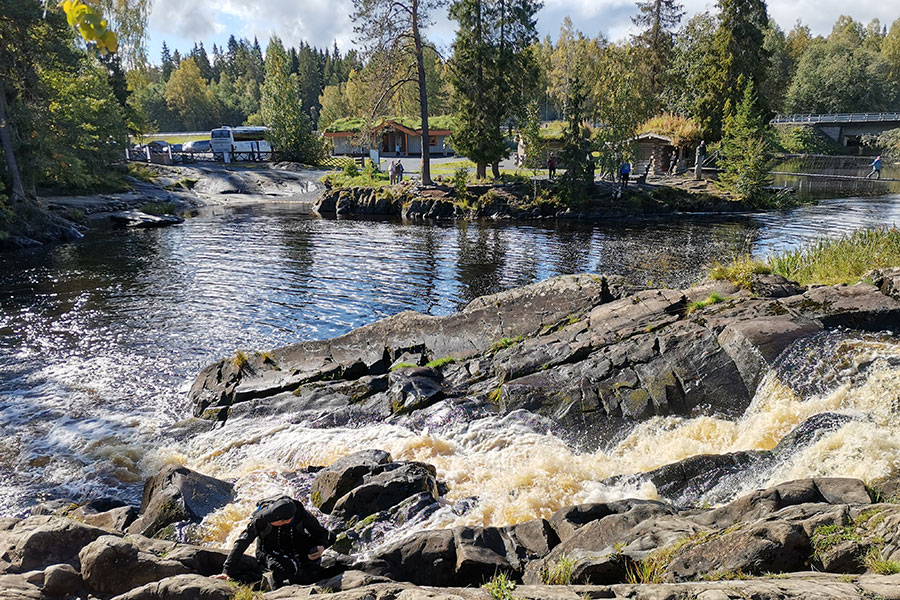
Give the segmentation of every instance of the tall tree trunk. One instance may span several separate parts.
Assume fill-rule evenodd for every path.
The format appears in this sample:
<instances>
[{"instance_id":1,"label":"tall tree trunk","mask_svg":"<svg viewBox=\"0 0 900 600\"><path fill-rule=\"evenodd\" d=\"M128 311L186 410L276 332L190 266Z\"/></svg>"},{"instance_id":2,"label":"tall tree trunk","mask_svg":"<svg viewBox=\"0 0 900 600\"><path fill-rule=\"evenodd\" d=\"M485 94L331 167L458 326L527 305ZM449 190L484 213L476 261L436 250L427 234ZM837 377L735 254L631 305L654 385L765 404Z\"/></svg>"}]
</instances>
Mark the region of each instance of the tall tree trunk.
<instances>
[{"instance_id":1,"label":"tall tree trunk","mask_svg":"<svg viewBox=\"0 0 900 600\"><path fill-rule=\"evenodd\" d=\"M486 163L482 161L476 162L476 179L482 180L486 178Z\"/></svg>"},{"instance_id":2,"label":"tall tree trunk","mask_svg":"<svg viewBox=\"0 0 900 600\"><path fill-rule=\"evenodd\" d=\"M499 161L495 161L492 165L492 174L495 179L499 179L500 177Z\"/></svg>"},{"instance_id":3,"label":"tall tree trunk","mask_svg":"<svg viewBox=\"0 0 900 600\"><path fill-rule=\"evenodd\" d=\"M11 201L16 202L24 200L25 195L20 173L17 164L13 148L8 119L8 112L4 88L0 85L0 143L6 158L7 166L12 182Z\"/></svg>"},{"instance_id":4,"label":"tall tree trunk","mask_svg":"<svg viewBox=\"0 0 900 600\"><path fill-rule=\"evenodd\" d=\"M418 0L412 0L412 32L416 55L420 107L421 121L421 135L422 155L421 178L422 185L432 185L430 170L430 137L428 121L427 91L423 49L419 26Z\"/></svg>"}]
</instances>

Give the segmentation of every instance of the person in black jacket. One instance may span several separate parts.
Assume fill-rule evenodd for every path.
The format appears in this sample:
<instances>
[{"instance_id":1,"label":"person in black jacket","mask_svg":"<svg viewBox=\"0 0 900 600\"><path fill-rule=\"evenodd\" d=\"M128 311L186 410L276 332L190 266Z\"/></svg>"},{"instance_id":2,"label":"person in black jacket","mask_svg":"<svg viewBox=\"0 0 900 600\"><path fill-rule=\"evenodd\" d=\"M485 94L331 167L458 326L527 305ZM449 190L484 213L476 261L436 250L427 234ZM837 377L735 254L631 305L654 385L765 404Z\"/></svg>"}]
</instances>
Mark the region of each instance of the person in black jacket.
<instances>
[{"instance_id":1,"label":"person in black jacket","mask_svg":"<svg viewBox=\"0 0 900 600\"><path fill-rule=\"evenodd\" d=\"M283 496L261 505L235 543L224 564L222 574L214 577L221 579L242 579L239 566L241 557L253 541L257 540L256 558L260 566L266 573L264 579L272 590L286 582L305 585L313 583L326 576L320 564L323 551L330 541L330 534L304 507L302 503L287 496Z\"/></svg>"}]
</instances>

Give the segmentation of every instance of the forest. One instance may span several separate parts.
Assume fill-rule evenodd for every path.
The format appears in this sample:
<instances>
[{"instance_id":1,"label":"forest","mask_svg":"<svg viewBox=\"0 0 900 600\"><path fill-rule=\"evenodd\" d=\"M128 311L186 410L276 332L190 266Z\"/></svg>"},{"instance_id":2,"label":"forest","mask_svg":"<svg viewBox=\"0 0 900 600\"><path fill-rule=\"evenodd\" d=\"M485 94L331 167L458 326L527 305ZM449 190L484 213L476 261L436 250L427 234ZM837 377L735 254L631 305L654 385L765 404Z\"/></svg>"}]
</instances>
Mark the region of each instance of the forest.
<instances>
[{"instance_id":1,"label":"forest","mask_svg":"<svg viewBox=\"0 0 900 600\"><path fill-rule=\"evenodd\" d=\"M777 113L865 112L900 110L900 23L861 22L840 15L827 35L815 35L800 21L787 30L770 18L764 0L718 0L715 10L687 17L677 0L641 0L634 5L634 36L610 41L601 32L580 30L567 18L555 38L537 39L536 16L542 3L532 0L464 0L423 2L409 29L393 31L388 41L378 21L392 5L406 5L410 1L355 0L353 16L361 41L356 49L287 47L275 36L265 42L231 37L226 46L207 49L201 40L184 52L164 45L160 57L148 57L145 50L149 0L97 0L119 36L119 52L112 53L79 35L61 10L46 10L41 0L4 3L0 23L0 89L9 137L28 195L43 190L88 191L116 185L107 166L119 158L130 136L157 131L203 131L219 125L269 124L288 158L313 164L323 149L313 134L346 117L453 115L453 146L479 165L479 176L506 151L513 131L535 141L539 122L566 120L575 155L629 138L649 121L714 143L738 131L762 139L755 150L762 155L776 147L793 152L827 150L827 142L802 129L774 132L765 125ZM457 27L456 39L446 49L429 42L428 24L435 11L447 8ZM749 149L745 138L731 155L745 155ZM11 173L8 167L1 184L9 190ZM405 43L415 29L417 45ZM880 143L893 143L898 136L886 136Z\"/></svg>"}]
</instances>

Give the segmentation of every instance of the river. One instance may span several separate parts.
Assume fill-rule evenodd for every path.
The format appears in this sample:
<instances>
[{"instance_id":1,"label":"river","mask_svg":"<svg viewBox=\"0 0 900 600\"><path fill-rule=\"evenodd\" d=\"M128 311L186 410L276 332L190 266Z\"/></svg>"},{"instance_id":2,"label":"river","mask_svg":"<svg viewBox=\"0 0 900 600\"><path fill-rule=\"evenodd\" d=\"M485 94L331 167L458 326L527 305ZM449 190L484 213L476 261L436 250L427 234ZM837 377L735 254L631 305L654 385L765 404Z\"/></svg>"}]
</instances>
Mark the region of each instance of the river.
<instances>
[{"instance_id":1,"label":"river","mask_svg":"<svg viewBox=\"0 0 900 600\"><path fill-rule=\"evenodd\" d=\"M278 488L301 493L305 483L294 471L303 466L327 463L357 448L380 447L401 458L431 461L451 487L451 500L476 495L490 499L461 519L467 522L502 524L546 514L562 505L630 494L652 497L654 490L604 489L595 482L607 476L641 470L697 453L769 447L811 412L842 409L877 412L881 396L899 391L897 363L900 346L889 339L861 336L840 343L852 349L857 363L882 365L860 380L836 382L815 404L799 403L771 376L742 421L656 419L640 427L613 449L581 454L531 419L515 415L416 431L385 425L321 430L277 418L228 422L226 429L185 435L190 409L185 394L200 368L237 350L264 350L302 340L330 337L409 308L434 315L450 314L478 296L568 273L589 272L625 275L636 284L684 287L699 280L712 262L748 252L761 257L820 236L838 236L856 228L890 225L900 221L900 195L871 199L840 199L779 213L718 217L672 217L643 221L444 224L402 224L396 221L320 219L289 203L205 211L178 227L144 231L96 230L77 243L0 255L0 515L20 515L40 499L115 496L138 503L143 480L166 462L177 462L236 482L241 502L205 523L204 540L222 544L247 513L252 499ZM851 455L828 468L813 454L783 467L783 477L837 472L870 477L899 467L891 410L887 410L856 452L879 447L879 456L850 469ZM449 513L435 516L430 527L462 522ZM851 391L868 385L877 389L858 398Z\"/></svg>"}]
</instances>

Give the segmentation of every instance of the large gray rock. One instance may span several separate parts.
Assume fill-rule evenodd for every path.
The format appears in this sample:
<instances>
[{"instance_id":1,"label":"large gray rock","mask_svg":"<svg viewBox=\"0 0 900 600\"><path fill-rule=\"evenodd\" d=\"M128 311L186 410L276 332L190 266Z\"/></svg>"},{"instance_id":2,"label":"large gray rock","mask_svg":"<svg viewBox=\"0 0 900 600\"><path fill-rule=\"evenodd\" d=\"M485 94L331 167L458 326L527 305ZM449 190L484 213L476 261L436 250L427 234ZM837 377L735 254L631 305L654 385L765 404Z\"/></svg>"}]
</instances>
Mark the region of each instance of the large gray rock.
<instances>
[{"instance_id":1,"label":"large gray rock","mask_svg":"<svg viewBox=\"0 0 900 600\"><path fill-rule=\"evenodd\" d=\"M71 565L65 564L53 565L44 570L44 580L42 590L45 595L52 597L64 598L74 593L78 593L82 591L84 587L84 583L79 572L74 569Z\"/></svg>"},{"instance_id":2,"label":"large gray rock","mask_svg":"<svg viewBox=\"0 0 900 600\"><path fill-rule=\"evenodd\" d=\"M180 575L147 584L115 597L111 600L230 600L237 594L237 588L228 582L201 576L187 574L189 575Z\"/></svg>"},{"instance_id":3,"label":"large gray rock","mask_svg":"<svg viewBox=\"0 0 900 600\"><path fill-rule=\"evenodd\" d=\"M180 562L168 558L162 559L153 554L141 551L130 542L114 536L104 536L85 546L79 554L82 577L87 588L96 594L109 595L121 594L150 582L157 581L170 577L190 573L189 569Z\"/></svg>"},{"instance_id":4,"label":"large gray rock","mask_svg":"<svg viewBox=\"0 0 900 600\"><path fill-rule=\"evenodd\" d=\"M103 536L108 535L110 531L86 525L67 518L50 516L36 516L17 521L14 525L0 533L0 558L9 563L8 572L22 573L27 571L43 569L51 565L68 564L80 569L79 553L83 547Z\"/></svg>"},{"instance_id":5,"label":"large gray rock","mask_svg":"<svg viewBox=\"0 0 900 600\"><path fill-rule=\"evenodd\" d=\"M364 518L371 514L392 508L406 499L423 492L427 493L435 500L438 496L437 482L434 467L421 463L411 462L407 463L389 463L381 472L364 476L359 486L354 488L336 501L331 513L346 520L353 517Z\"/></svg>"},{"instance_id":6,"label":"large gray rock","mask_svg":"<svg viewBox=\"0 0 900 600\"><path fill-rule=\"evenodd\" d=\"M390 454L384 451L372 449L355 453L341 458L316 474L310 490L310 497L314 506L325 513L331 513L336 502L353 489L362 484L364 475L380 472L385 464L392 461Z\"/></svg>"},{"instance_id":7,"label":"large gray rock","mask_svg":"<svg viewBox=\"0 0 900 600\"><path fill-rule=\"evenodd\" d=\"M446 586L455 582L456 568L456 551L455 536L451 529L420 531L375 552L371 559L377 563L382 563L386 571L375 573L379 575L386 575L397 581L406 581L419 585Z\"/></svg>"},{"instance_id":8,"label":"large gray rock","mask_svg":"<svg viewBox=\"0 0 900 600\"><path fill-rule=\"evenodd\" d=\"M140 517L128 527L128 532L151 536L164 535L167 527L173 523L186 521L199 522L203 517L233 501L234 495L232 484L198 473L181 466L169 465L145 483L142 500Z\"/></svg>"}]
</instances>

